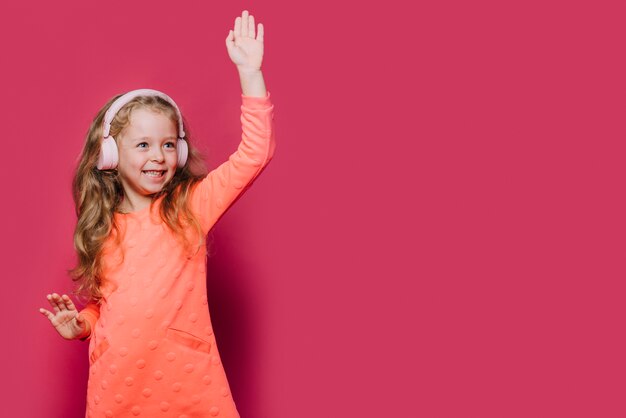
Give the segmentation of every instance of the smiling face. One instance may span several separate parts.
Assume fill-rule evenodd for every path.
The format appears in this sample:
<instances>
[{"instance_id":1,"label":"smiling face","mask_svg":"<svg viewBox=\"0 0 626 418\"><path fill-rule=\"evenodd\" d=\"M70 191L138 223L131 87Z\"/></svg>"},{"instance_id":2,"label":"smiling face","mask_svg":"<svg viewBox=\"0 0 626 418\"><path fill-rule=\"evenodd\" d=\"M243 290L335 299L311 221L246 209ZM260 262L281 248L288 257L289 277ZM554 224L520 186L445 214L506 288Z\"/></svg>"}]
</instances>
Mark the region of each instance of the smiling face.
<instances>
[{"instance_id":1,"label":"smiling face","mask_svg":"<svg viewBox=\"0 0 626 418\"><path fill-rule=\"evenodd\" d=\"M164 114L144 107L134 109L130 116L130 124L118 135L117 142L119 154L118 173L125 192L125 210L132 211L138 211L150 204L151 195L160 191L167 182L171 180L175 173L177 164L177 124Z\"/></svg>"}]
</instances>

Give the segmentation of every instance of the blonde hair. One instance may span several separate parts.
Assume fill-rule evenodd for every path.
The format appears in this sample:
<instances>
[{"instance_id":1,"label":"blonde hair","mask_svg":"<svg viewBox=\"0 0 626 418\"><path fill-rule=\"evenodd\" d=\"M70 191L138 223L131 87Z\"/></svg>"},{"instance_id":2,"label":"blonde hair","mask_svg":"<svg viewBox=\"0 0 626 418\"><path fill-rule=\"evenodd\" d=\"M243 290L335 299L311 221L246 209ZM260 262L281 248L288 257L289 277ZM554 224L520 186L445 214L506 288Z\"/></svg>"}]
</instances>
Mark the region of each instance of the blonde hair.
<instances>
[{"instance_id":1,"label":"blonde hair","mask_svg":"<svg viewBox=\"0 0 626 418\"><path fill-rule=\"evenodd\" d=\"M118 209L124 195L124 190L117 170L100 170L96 167L102 143L104 115L114 101L123 95L119 94L108 101L93 120L86 136L86 141L78 162L72 183L73 198L78 219L74 234L74 245L78 258L78 265L68 271L74 282L80 282L74 293L77 297L86 296L89 301L100 302L102 295L100 288L103 271L102 259L104 242L111 233L115 233L115 245L120 246L121 239L120 228L113 214ZM199 238L195 250L195 254L205 242L200 224L189 208L188 201L193 188L207 173L203 158L199 151L193 147L187 123L183 116L183 120L188 146L188 158L184 167L177 167L174 177L158 192L154 194L150 206L150 212L154 203L162 197L159 213L162 220L184 244L185 249L189 250L192 244L186 235L187 227L191 227ZM178 129L178 119L175 109L168 101L156 96L140 96L133 99L118 111L111 124L110 135L117 138L130 123L130 117L133 109L144 108L163 113L174 122Z\"/></svg>"}]
</instances>

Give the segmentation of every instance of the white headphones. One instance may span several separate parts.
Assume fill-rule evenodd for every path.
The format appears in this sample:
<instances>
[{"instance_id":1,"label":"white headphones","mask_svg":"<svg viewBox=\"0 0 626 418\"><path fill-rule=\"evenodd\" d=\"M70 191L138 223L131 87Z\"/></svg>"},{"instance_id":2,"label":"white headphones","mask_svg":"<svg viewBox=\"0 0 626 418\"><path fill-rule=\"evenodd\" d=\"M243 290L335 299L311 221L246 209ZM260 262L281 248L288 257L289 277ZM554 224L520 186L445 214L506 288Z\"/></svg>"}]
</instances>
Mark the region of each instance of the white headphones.
<instances>
[{"instance_id":1,"label":"white headphones","mask_svg":"<svg viewBox=\"0 0 626 418\"><path fill-rule=\"evenodd\" d=\"M187 161L188 151L188 147L187 143L184 139L185 135L181 114L177 105L168 95L159 91L151 89L138 89L126 93L115 101L106 112L103 123L104 127L102 144L97 165L98 170L104 170L116 168L119 160L119 156L115 138L109 135L112 120L120 109L126 104L134 98L138 96L157 96L166 100L175 108L178 118L179 136L177 141L178 167L183 167Z\"/></svg>"}]
</instances>

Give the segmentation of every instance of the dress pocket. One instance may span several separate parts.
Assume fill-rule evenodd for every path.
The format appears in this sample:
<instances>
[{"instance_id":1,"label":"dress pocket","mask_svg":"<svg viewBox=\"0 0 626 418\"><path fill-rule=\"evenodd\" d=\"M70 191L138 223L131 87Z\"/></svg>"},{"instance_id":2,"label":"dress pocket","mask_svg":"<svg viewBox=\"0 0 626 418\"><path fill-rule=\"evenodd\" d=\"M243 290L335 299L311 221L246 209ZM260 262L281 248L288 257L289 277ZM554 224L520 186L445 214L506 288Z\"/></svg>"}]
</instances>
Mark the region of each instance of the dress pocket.
<instances>
[{"instance_id":1,"label":"dress pocket","mask_svg":"<svg viewBox=\"0 0 626 418\"><path fill-rule=\"evenodd\" d=\"M187 347L193 350L208 353L210 353L211 349L211 343L196 336L186 331L178 329L172 328L168 328L166 332L166 338L173 342Z\"/></svg>"},{"instance_id":2,"label":"dress pocket","mask_svg":"<svg viewBox=\"0 0 626 418\"><path fill-rule=\"evenodd\" d=\"M90 360L90 365L93 365L110 347L109 341L105 338L100 342L98 344L95 348L91 354L89 358Z\"/></svg>"}]
</instances>

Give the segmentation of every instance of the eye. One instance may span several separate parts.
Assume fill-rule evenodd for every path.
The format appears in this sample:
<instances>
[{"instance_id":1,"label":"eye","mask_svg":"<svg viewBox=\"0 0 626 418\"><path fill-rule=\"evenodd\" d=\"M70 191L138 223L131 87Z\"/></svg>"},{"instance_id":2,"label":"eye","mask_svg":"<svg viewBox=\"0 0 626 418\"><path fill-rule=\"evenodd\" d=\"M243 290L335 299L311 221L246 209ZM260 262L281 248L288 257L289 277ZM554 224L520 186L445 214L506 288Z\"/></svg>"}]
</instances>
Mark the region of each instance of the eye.
<instances>
[{"instance_id":1,"label":"eye","mask_svg":"<svg viewBox=\"0 0 626 418\"><path fill-rule=\"evenodd\" d=\"M168 146L170 146L170 148L174 148L175 147L175 143L173 142L169 142L165 144Z\"/></svg>"},{"instance_id":2,"label":"eye","mask_svg":"<svg viewBox=\"0 0 626 418\"><path fill-rule=\"evenodd\" d=\"M142 145L148 145L148 143L146 142L141 142L143 143L139 143L137 146L141 148L142 148Z\"/></svg>"}]
</instances>

